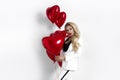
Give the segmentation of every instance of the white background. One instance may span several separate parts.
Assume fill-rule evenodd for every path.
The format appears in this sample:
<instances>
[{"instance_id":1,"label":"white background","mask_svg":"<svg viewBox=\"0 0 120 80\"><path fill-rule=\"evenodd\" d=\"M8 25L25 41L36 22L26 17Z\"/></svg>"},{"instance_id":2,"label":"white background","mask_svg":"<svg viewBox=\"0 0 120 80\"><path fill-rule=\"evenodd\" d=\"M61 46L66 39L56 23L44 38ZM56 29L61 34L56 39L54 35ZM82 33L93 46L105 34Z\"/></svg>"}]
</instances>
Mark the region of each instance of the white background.
<instances>
[{"instance_id":1,"label":"white background","mask_svg":"<svg viewBox=\"0 0 120 80\"><path fill-rule=\"evenodd\" d=\"M73 76L73 80L120 80L120 61L120 27L120 4L119 0L75 0L72 1L68 0L1 0L0 3L0 80L56 80L54 79L55 73L55 66L45 53L45 49L43 47L41 43L41 39L57 29L56 25L51 24L51 23L46 16L46 8L47 8L56 4L60 6L61 11L65 11L67 15L67 18L65 23L69 21L75 22L79 27L81 33L81 37L83 40L83 46L82 55L80 59L79 60L79 67L78 69Z\"/></svg>"}]
</instances>

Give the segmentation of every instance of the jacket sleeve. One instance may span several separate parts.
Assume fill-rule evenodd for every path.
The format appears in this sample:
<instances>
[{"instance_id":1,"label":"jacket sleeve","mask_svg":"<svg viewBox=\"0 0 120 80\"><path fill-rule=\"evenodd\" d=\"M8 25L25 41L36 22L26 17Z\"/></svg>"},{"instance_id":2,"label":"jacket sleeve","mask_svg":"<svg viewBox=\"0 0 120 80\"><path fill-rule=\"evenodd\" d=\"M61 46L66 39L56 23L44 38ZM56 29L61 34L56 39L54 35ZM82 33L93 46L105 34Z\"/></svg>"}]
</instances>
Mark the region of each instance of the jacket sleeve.
<instances>
[{"instance_id":1,"label":"jacket sleeve","mask_svg":"<svg viewBox=\"0 0 120 80\"><path fill-rule=\"evenodd\" d=\"M80 47L79 47L77 52L75 52L72 50L68 51L69 55L65 55L65 60L67 61L71 60L75 58L79 58L80 57L82 52L82 48Z\"/></svg>"}]
</instances>

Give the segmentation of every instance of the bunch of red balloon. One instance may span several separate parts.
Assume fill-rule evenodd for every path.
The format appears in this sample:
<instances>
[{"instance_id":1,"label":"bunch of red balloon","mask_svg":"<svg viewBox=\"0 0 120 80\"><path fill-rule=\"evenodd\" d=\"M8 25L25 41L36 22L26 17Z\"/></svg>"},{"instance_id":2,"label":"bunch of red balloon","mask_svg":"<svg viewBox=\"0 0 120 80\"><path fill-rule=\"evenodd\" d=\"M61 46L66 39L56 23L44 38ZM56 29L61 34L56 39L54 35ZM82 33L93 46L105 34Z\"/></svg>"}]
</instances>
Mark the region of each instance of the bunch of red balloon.
<instances>
[{"instance_id":1,"label":"bunch of red balloon","mask_svg":"<svg viewBox=\"0 0 120 80\"><path fill-rule=\"evenodd\" d=\"M54 32L55 33L50 34L50 36L43 37L42 41L43 45L46 50L46 52L49 58L54 62L57 62L55 60L55 56L59 56L60 54L60 52L63 46L66 35L66 33L63 29L63 31L58 30ZM56 24L58 28L62 28L61 27L64 23L66 19L66 13L64 12L60 12L60 7L57 5L53 5L55 6L49 7L47 8L46 13L46 14L48 18L51 22ZM62 62L58 62L59 66L61 67L62 66Z\"/></svg>"},{"instance_id":2,"label":"bunch of red balloon","mask_svg":"<svg viewBox=\"0 0 120 80\"><path fill-rule=\"evenodd\" d=\"M46 14L48 18L51 22L56 24L59 28L63 25L66 19L66 13L64 12L60 12L60 7L57 5L53 5L55 6L49 7L47 8L46 13Z\"/></svg>"}]
</instances>

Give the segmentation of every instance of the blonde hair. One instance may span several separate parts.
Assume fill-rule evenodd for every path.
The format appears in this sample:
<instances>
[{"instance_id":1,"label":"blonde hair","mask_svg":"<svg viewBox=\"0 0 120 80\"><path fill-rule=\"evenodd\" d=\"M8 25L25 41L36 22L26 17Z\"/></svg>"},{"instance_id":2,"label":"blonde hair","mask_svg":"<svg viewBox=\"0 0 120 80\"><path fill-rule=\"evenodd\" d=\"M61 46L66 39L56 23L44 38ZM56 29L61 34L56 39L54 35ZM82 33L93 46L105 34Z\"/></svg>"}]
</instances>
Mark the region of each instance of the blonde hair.
<instances>
[{"instance_id":1,"label":"blonde hair","mask_svg":"<svg viewBox=\"0 0 120 80\"><path fill-rule=\"evenodd\" d=\"M71 26L72 27L74 32L73 36L68 39L71 40L72 46L74 51L77 52L80 45L80 43L78 41L80 37L80 33L78 28L76 24L72 22L67 22L65 25L65 29L67 26Z\"/></svg>"}]
</instances>

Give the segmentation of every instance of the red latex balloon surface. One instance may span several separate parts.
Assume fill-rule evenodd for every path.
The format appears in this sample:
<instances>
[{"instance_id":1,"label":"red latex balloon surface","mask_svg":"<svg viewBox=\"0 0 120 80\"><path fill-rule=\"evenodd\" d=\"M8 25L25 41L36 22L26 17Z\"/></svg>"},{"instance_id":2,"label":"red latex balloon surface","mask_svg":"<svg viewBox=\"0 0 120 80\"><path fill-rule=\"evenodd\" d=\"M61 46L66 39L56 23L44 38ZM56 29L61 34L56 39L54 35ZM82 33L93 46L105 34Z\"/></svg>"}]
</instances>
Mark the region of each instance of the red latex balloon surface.
<instances>
[{"instance_id":1,"label":"red latex balloon surface","mask_svg":"<svg viewBox=\"0 0 120 80\"><path fill-rule=\"evenodd\" d=\"M59 16L58 16L56 21L55 22L56 25L60 28L64 23L66 19L66 13L64 12L60 12Z\"/></svg>"},{"instance_id":2,"label":"red latex balloon surface","mask_svg":"<svg viewBox=\"0 0 120 80\"><path fill-rule=\"evenodd\" d=\"M60 52L63 46L65 37L66 37L66 32L64 31L55 31L57 32L53 33L49 36L43 38L42 41L44 47L45 47L47 54L51 60L55 62L55 61L54 57L57 56L61 55L60 54ZM62 65L60 61L59 63L60 67Z\"/></svg>"},{"instance_id":3,"label":"red latex balloon surface","mask_svg":"<svg viewBox=\"0 0 120 80\"><path fill-rule=\"evenodd\" d=\"M56 24L58 27L58 28L62 28L61 27L64 23L66 19L66 13L64 12L60 12L60 7L57 5L53 5L55 6L49 7L47 8L46 13L46 14L48 18L51 22Z\"/></svg>"},{"instance_id":4,"label":"red latex balloon surface","mask_svg":"<svg viewBox=\"0 0 120 80\"><path fill-rule=\"evenodd\" d=\"M46 13L47 16L49 20L53 23L55 22L60 12L60 7L57 5L53 5L55 6L49 7L47 8Z\"/></svg>"},{"instance_id":5,"label":"red latex balloon surface","mask_svg":"<svg viewBox=\"0 0 120 80\"><path fill-rule=\"evenodd\" d=\"M46 50L48 56L55 64L55 56L53 54Z\"/></svg>"}]
</instances>

